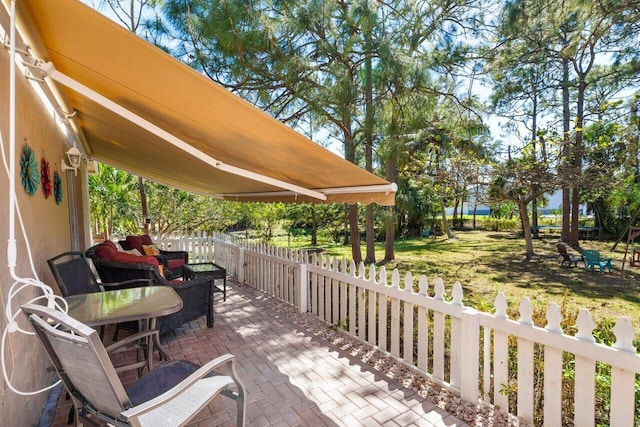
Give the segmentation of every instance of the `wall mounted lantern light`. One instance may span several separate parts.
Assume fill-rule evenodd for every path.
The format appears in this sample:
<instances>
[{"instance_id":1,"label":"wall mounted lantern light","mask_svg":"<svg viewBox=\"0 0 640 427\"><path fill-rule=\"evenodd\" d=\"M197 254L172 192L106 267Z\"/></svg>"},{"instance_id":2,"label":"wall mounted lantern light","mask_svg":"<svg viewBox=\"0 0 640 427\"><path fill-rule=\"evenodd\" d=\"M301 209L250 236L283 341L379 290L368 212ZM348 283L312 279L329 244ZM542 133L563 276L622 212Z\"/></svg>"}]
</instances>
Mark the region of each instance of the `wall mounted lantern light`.
<instances>
[{"instance_id":1,"label":"wall mounted lantern light","mask_svg":"<svg viewBox=\"0 0 640 427\"><path fill-rule=\"evenodd\" d=\"M67 158L69 162L68 166L63 158L62 161L62 167L61 165L62 170L73 170L75 175L77 176L77 170L80 165L82 159L82 155L75 145L66 152Z\"/></svg>"}]
</instances>

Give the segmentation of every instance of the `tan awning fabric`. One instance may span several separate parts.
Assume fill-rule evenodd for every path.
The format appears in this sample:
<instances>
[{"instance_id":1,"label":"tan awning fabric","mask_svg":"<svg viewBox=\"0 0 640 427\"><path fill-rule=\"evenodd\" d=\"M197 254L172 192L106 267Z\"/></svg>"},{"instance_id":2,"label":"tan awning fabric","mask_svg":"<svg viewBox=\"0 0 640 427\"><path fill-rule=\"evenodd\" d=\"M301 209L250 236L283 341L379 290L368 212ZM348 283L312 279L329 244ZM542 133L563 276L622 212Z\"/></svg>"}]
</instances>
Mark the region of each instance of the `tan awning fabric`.
<instances>
[{"instance_id":1,"label":"tan awning fabric","mask_svg":"<svg viewBox=\"0 0 640 427\"><path fill-rule=\"evenodd\" d=\"M78 112L74 120L82 131L83 148L92 158L155 181L183 189L230 200L255 201L322 201L311 195L300 193L296 188L310 189L326 197L326 202L394 204L395 186L331 153L147 42L76 0L18 0L18 29L31 46L34 57L53 64L55 71L52 77L63 96L63 107ZM81 88L87 88L141 119L133 122L117 114ZM167 132L177 143L169 141L154 131L155 127ZM265 183L259 177L267 177L278 181ZM150 124L153 128L141 126L140 121ZM294 188L283 186L277 182L291 184Z\"/></svg>"}]
</instances>

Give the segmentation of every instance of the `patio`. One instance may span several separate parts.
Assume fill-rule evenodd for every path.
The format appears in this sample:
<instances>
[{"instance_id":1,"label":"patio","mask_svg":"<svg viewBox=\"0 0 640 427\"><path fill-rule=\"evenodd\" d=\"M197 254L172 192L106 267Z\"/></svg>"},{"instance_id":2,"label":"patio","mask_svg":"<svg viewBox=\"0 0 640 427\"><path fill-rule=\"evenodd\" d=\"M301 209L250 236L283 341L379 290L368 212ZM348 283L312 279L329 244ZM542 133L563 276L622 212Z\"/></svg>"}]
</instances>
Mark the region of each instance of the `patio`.
<instances>
[{"instance_id":1,"label":"patio","mask_svg":"<svg viewBox=\"0 0 640 427\"><path fill-rule=\"evenodd\" d=\"M205 362L220 354L231 353L236 356L239 375L244 383L248 395L246 420L248 426L354 426L359 425L418 426L464 426L468 425L410 389L369 365L352 347L337 345L325 339L312 325L316 320L296 314L292 308L249 287L232 282L228 287L227 302L222 302L220 294L216 298L214 328L206 328L204 317L165 336L163 341L171 357L175 359L187 359L197 363ZM235 425L235 404L227 399L217 399L196 418L196 426ZM65 427L70 403L62 397L51 425ZM134 378L133 373L123 381Z\"/></svg>"}]
</instances>

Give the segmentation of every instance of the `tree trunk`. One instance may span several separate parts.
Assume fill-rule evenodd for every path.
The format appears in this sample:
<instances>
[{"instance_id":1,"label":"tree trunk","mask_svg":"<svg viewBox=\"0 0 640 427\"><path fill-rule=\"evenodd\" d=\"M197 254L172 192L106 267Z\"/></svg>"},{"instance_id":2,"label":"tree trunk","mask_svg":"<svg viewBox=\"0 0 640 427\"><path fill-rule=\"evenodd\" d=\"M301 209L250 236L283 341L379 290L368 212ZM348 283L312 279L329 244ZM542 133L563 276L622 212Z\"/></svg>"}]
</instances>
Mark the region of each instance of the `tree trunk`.
<instances>
[{"instance_id":1,"label":"tree trunk","mask_svg":"<svg viewBox=\"0 0 640 427\"><path fill-rule=\"evenodd\" d=\"M148 235L150 230L149 228L149 224L147 223L148 213L147 201L145 189L144 180L142 177L138 177L139 189L141 202L142 214L143 226L144 234Z\"/></svg>"},{"instance_id":2,"label":"tree trunk","mask_svg":"<svg viewBox=\"0 0 640 427\"><path fill-rule=\"evenodd\" d=\"M373 95L372 70L371 39L371 26L368 22L363 30L365 41L365 98L365 169L370 172L373 172L373 116L374 112ZM373 204L368 204L365 209L365 223L366 249L365 264L371 264L376 262L375 251L374 207Z\"/></svg>"},{"instance_id":3,"label":"tree trunk","mask_svg":"<svg viewBox=\"0 0 640 427\"><path fill-rule=\"evenodd\" d=\"M538 107L537 88L536 84L532 84L532 100L533 104L532 109L532 155L534 163L535 163L537 156L536 142L537 140L537 117ZM538 232L538 214L537 210L538 208L537 197L532 200L532 224L534 228L533 233L533 237L538 238L539 237Z\"/></svg>"},{"instance_id":4,"label":"tree trunk","mask_svg":"<svg viewBox=\"0 0 640 427\"><path fill-rule=\"evenodd\" d=\"M106 239L110 239L112 235L113 231L114 215L114 207L110 205L109 212L109 218L107 226L105 228L105 237Z\"/></svg>"},{"instance_id":5,"label":"tree trunk","mask_svg":"<svg viewBox=\"0 0 640 427\"><path fill-rule=\"evenodd\" d=\"M570 120L571 121L569 105L569 63L568 59L563 59L563 78L562 87L563 109L563 130L564 134L563 139L562 162L563 167L562 176L562 220L561 241L570 242L570 228L571 220L570 216L571 212L569 181L570 183L569 168L571 160Z\"/></svg>"},{"instance_id":6,"label":"tree trunk","mask_svg":"<svg viewBox=\"0 0 640 427\"><path fill-rule=\"evenodd\" d=\"M477 203L475 199L474 201L473 216L472 225L472 229L475 230L476 228L476 221L477 207Z\"/></svg>"},{"instance_id":7,"label":"tree trunk","mask_svg":"<svg viewBox=\"0 0 640 427\"><path fill-rule=\"evenodd\" d=\"M532 224L534 228L533 235L537 238L539 237L538 233L538 211L537 213L538 207L537 198L534 198L532 202Z\"/></svg>"},{"instance_id":8,"label":"tree trunk","mask_svg":"<svg viewBox=\"0 0 640 427\"><path fill-rule=\"evenodd\" d=\"M457 238L456 237L451 230L448 223L446 213L446 208L444 202L440 199L441 214L443 227L444 231L449 239L452 239Z\"/></svg>"},{"instance_id":9,"label":"tree trunk","mask_svg":"<svg viewBox=\"0 0 640 427\"><path fill-rule=\"evenodd\" d=\"M387 262L393 261L395 258L394 248L395 230L395 221L394 219L395 215L393 206L389 206L386 208L385 223L386 232L385 235L385 254L384 261Z\"/></svg>"},{"instance_id":10,"label":"tree trunk","mask_svg":"<svg viewBox=\"0 0 640 427\"><path fill-rule=\"evenodd\" d=\"M534 257L534 253L530 221L527 209L527 203L522 201L518 201L518 206L525 240L526 254L526 259L530 260Z\"/></svg>"},{"instance_id":11,"label":"tree trunk","mask_svg":"<svg viewBox=\"0 0 640 427\"><path fill-rule=\"evenodd\" d=\"M384 261L389 262L395 260L395 250L394 246L395 238L395 214L396 210L395 206L388 206L385 218L385 254ZM386 171L386 177L389 182L396 182L398 177L396 151L393 150L389 158L385 169Z\"/></svg>"},{"instance_id":12,"label":"tree trunk","mask_svg":"<svg viewBox=\"0 0 640 427\"><path fill-rule=\"evenodd\" d=\"M345 203L345 245L348 244L348 240L351 240L352 255L352 259L358 263L362 260L358 224L358 209L357 204L347 206ZM345 155L345 159L350 162L356 164L356 148L353 137L349 131L351 127L350 117L346 111L343 117L343 122L346 126L343 130ZM346 231L347 226L349 230L348 235Z\"/></svg>"},{"instance_id":13,"label":"tree trunk","mask_svg":"<svg viewBox=\"0 0 640 427\"><path fill-rule=\"evenodd\" d=\"M372 203L366 206L365 216L366 222L366 249L365 264L371 264L376 262L375 251L375 230L374 226L375 222L374 217L374 207Z\"/></svg>"},{"instance_id":14,"label":"tree trunk","mask_svg":"<svg viewBox=\"0 0 640 427\"><path fill-rule=\"evenodd\" d=\"M629 121L630 125L636 124L635 131L629 140L629 151L630 155L628 157L628 169L634 172L634 181L636 184L640 183L640 172L638 156L639 153L640 143L638 136L640 133L640 121L638 118L638 100L636 99L632 101L630 109L630 116Z\"/></svg>"},{"instance_id":15,"label":"tree trunk","mask_svg":"<svg viewBox=\"0 0 640 427\"><path fill-rule=\"evenodd\" d=\"M569 242L572 247L579 247L579 217L580 191L582 187L582 164L583 142L584 109L584 105L586 86L586 73L580 75L577 98L576 127L576 131L574 153L573 159L572 196L571 229Z\"/></svg>"},{"instance_id":16,"label":"tree trunk","mask_svg":"<svg viewBox=\"0 0 640 427\"><path fill-rule=\"evenodd\" d=\"M311 203L312 228L311 243L312 247L317 245L317 218L316 205Z\"/></svg>"},{"instance_id":17,"label":"tree trunk","mask_svg":"<svg viewBox=\"0 0 640 427\"><path fill-rule=\"evenodd\" d=\"M106 240L109 240L111 236L110 237L109 227L109 223L107 217L105 217L103 222L102 229L102 233Z\"/></svg>"},{"instance_id":18,"label":"tree trunk","mask_svg":"<svg viewBox=\"0 0 640 427\"><path fill-rule=\"evenodd\" d=\"M354 204L349 206L349 216L348 214L349 224L350 236L352 252L352 258L355 263L358 264L362 261L362 256L361 252L359 231L358 222L358 204Z\"/></svg>"},{"instance_id":19,"label":"tree trunk","mask_svg":"<svg viewBox=\"0 0 640 427\"><path fill-rule=\"evenodd\" d=\"M349 210L349 206L345 202L344 207L344 212L343 233L343 245L345 245L346 246L350 244L349 219L349 214L350 216Z\"/></svg>"}]
</instances>

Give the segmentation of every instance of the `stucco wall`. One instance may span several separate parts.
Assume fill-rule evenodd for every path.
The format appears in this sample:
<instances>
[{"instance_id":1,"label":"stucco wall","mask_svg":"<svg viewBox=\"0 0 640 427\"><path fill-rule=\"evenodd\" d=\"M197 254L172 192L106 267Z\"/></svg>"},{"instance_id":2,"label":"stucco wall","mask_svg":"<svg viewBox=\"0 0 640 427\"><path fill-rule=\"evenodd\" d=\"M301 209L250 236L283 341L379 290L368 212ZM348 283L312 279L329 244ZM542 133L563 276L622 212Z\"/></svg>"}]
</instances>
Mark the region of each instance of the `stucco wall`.
<instances>
[{"instance_id":1,"label":"stucco wall","mask_svg":"<svg viewBox=\"0 0 640 427\"><path fill-rule=\"evenodd\" d=\"M36 272L32 272L28 258L25 240L18 226L16 233L18 252L18 265L16 271L19 277L33 278L37 276L57 291L46 263L47 259L59 253L70 250L70 236L67 185L67 174L60 170L60 162L67 148L65 144L67 138L59 127L53 114L46 107L30 83L19 70L17 75L17 88L16 165L19 170L20 155L26 142L33 150L39 165L43 156L50 162L52 175L56 169L62 177L64 195L61 205L56 205L53 195L46 200L40 187L34 196L28 195L21 185L18 171L16 191ZM27 391L39 389L50 384L52 377L45 369L50 363L35 337L16 333L9 335L5 349L5 359L12 384L18 388ZM8 426L27 426L37 424L46 393L30 397L19 396L8 389L4 379L0 374L0 424ZM9 289L15 281L10 278L7 266L6 244L9 234L8 212L9 182L4 167L0 167L0 272L0 327L3 331L6 325L4 309ZM9 55L7 49L0 49L0 130L2 134L4 152L8 154L9 142ZM31 290L12 302L18 306L38 292ZM27 327L21 314L20 321Z\"/></svg>"}]
</instances>

